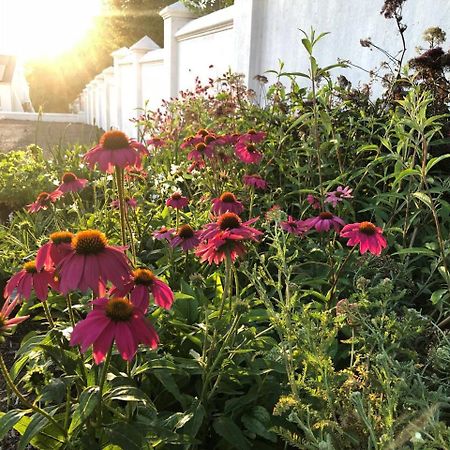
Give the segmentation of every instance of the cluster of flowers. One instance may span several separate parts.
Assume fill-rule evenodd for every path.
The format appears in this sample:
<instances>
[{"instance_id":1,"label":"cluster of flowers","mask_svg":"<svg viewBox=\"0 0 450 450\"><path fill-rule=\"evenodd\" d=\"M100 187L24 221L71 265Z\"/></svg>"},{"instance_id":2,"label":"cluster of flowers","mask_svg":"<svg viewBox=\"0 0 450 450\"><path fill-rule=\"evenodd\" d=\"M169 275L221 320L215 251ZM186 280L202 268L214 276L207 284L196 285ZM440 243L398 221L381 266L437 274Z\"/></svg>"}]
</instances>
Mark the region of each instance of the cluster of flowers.
<instances>
[{"instance_id":1,"label":"cluster of flowers","mask_svg":"<svg viewBox=\"0 0 450 450\"><path fill-rule=\"evenodd\" d=\"M317 216L309 218L305 220L296 220L292 216L288 216L288 220L280 222L283 230L293 234L301 236L313 229L319 232L327 232L333 229L344 238L348 238L347 246L354 246L359 245L361 254L368 252L376 255L380 255L382 250L388 245L382 233L382 229L367 221L349 224L346 225L343 219L328 211L322 211ZM348 187L339 186L336 191L328 192L323 202L325 204L329 204L335 207L345 199L352 199L352 189ZM321 205L319 199L310 194L307 198L308 203L315 209L320 209Z\"/></svg>"},{"instance_id":2,"label":"cluster of flowers","mask_svg":"<svg viewBox=\"0 0 450 450\"><path fill-rule=\"evenodd\" d=\"M125 253L126 248L109 245L106 236L98 230L83 230L74 235L67 231L52 233L48 242L38 249L35 260L25 263L23 269L13 275L6 285L4 294L8 302L16 302L29 299L33 290L38 300L47 301L49 287L56 292L66 295L73 291L87 292L91 289L97 298L93 302L93 308L84 320L76 324L71 337L71 345L80 344L83 352L92 344L94 359L97 364L103 360L114 339L123 358L129 360L134 357L139 343L143 343L153 348L158 344L158 337L150 322L145 318L150 302L150 292L157 306L170 309L174 296L170 288L147 268L132 269Z\"/></svg>"}]
</instances>

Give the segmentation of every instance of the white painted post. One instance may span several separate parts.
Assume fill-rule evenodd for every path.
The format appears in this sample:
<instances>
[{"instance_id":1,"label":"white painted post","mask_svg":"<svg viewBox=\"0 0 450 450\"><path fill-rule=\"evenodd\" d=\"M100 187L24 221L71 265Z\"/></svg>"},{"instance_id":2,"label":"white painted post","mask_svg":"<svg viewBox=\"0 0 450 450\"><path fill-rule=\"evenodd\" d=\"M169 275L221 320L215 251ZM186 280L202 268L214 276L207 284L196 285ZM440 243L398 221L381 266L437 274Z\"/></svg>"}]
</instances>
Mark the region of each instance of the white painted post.
<instances>
[{"instance_id":1,"label":"white painted post","mask_svg":"<svg viewBox=\"0 0 450 450\"><path fill-rule=\"evenodd\" d=\"M166 83L166 88L164 94L164 98L177 97L179 89L178 70L178 43L175 36L178 30L195 17L194 13L185 7L180 1L168 6L161 11L160 14L164 20L164 59Z\"/></svg>"},{"instance_id":2,"label":"white painted post","mask_svg":"<svg viewBox=\"0 0 450 450\"><path fill-rule=\"evenodd\" d=\"M257 74L260 57L260 46L262 31L259 22L261 17L264 12L264 6L265 0L235 0L235 16L234 20L235 42L235 67L237 72L245 75L244 81L247 86L254 89L258 83L252 78Z\"/></svg>"},{"instance_id":3,"label":"white painted post","mask_svg":"<svg viewBox=\"0 0 450 450\"><path fill-rule=\"evenodd\" d=\"M97 126L104 129L104 78L102 74L98 74L94 79L95 87L95 102L96 118Z\"/></svg>"},{"instance_id":4,"label":"white painted post","mask_svg":"<svg viewBox=\"0 0 450 450\"><path fill-rule=\"evenodd\" d=\"M128 48L124 47L110 53L113 58L114 79L115 89L116 109L112 116L111 126L121 130L123 125L122 122L122 89L119 63L121 59L122 59L129 54Z\"/></svg>"},{"instance_id":5,"label":"white painted post","mask_svg":"<svg viewBox=\"0 0 450 450\"><path fill-rule=\"evenodd\" d=\"M114 84L114 70L111 66L107 68L102 72L104 79L104 114L104 128L106 132L111 128L112 112L114 104L113 93L115 87Z\"/></svg>"}]
</instances>

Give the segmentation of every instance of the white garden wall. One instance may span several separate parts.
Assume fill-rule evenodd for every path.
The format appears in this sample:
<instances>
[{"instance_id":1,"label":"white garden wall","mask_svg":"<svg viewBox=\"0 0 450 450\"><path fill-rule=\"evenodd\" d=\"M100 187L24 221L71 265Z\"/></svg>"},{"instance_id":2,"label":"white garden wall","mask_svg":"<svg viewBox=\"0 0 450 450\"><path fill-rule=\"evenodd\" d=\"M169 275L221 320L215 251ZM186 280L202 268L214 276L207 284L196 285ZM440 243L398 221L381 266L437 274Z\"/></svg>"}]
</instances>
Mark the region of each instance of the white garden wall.
<instances>
[{"instance_id":1,"label":"white garden wall","mask_svg":"<svg viewBox=\"0 0 450 450\"><path fill-rule=\"evenodd\" d=\"M322 66L335 63L338 58L347 59L368 70L375 68L386 58L379 52L361 47L360 39L368 38L395 56L401 48L401 42L394 20L388 20L379 14L384 0L235 0L235 5L197 19L179 1L161 11L164 22L164 50L146 36L128 49L122 48L113 53L113 65L89 83L74 105L81 120L108 129L112 127L122 129L131 136L135 136L135 128L129 119L139 115L145 103L152 109L156 109L162 100L177 96L180 90L193 88L196 75L204 81L219 76L229 69L245 74L246 84L256 90L260 89L253 76L277 68L281 59L285 64L285 71L306 71L308 62L300 42L302 36L299 29L331 33L317 45L315 55ZM450 34L450 0L407 0L404 9L404 21L408 26L406 33L408 51L405 61L415 55L415 47L424 44L421 38L424 30L432 26L439 26ZM353 68L340 70L355 84L367 81L368 75L364 71ZM268 75L270 81L274 80L274 75Z\"/></svg>"}]
</instances>

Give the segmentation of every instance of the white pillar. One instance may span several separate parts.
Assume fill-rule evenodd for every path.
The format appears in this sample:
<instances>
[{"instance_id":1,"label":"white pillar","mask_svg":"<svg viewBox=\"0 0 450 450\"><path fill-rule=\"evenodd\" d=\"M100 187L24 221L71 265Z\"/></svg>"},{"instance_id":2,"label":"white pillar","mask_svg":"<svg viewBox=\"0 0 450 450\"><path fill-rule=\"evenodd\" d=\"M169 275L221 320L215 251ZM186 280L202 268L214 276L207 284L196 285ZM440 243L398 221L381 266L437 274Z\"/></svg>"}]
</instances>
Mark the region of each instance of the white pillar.
<instances>
[{"instance_id":1,"label":"white pillar","mask_svg":"<svg viewBox=\"0 0 450 450\"><path fill-rule=\"evenodd\" d=\"M164 56L165 76L167 81L164 98L177 97L179 91L178 68L178 43L175 36L178 30L195 17L195 14L178 1L178 2L168 6L161 11L160 14L164 21Z\"/></svg>"},{"instance_id":2,"label":"white pillar","mask_svg":"<svg viewBox=\"0 0 450 450\"><path fill-rule=\"evenodd\" d=\"M244 74L244 82L249 87L255 89L258 84L253 78L258 74L260 63L261 44L263 29L262 31L261 22L265 9L265 0L235 0L235 13L234 24L235 46L235 64L236 72Z\"/></svg>"},{"instance_id":3,"label":"white pillar","mask_svg":"<svg viewBox=\"0 0 450 450\"><path fill-rule=\"evenodd\" d=\"M112 116L113 108L115 108L115 103L113 98L115 86L114 83L114 70L111 66L107 68L102 72L104 79L104 128L106 132L111 128L112 124Z\"/></svg>"},{"instance_id":4,"label":"white pillar","mask_svg":"<svg viewBox=\"0 0 450 450\"><path fill-rule=\"evenodd\" d=\"M122 120L122 83L119 64L120 64L120 61L130 53L128 48L123 47L111 53L113 60L114 78L115 92L114 96L116 100L115 105L116 109L112 115L111 126L120 130L121 130L123 125Z\"/></svg>"}]
</instances>

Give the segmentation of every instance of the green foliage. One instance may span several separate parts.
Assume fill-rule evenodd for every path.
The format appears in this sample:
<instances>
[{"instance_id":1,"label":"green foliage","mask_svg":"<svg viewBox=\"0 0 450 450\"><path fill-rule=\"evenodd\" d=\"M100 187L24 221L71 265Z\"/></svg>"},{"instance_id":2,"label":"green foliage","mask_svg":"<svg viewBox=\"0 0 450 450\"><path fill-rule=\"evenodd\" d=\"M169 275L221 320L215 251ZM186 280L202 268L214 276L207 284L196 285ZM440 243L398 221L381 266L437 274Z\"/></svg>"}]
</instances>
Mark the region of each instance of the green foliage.
<instances>
[{"instance_id":1,"label":"green foliage","mask_svg":"<svg viewBox=\"0 0 450 450\"><path fill-rule=\"evenodd\" d=\"M82 354L70 346L71 310L77 323L90 313L92 294L71 293L70 304L59 293L51 293L46 303L57 325L48 330L44 306L33 298L22 306L21 314L30 314L37 329L24 337L9 375L15 387L32 395L34 409L13 409L0 417L0 437L14 426L22 436L21 447L30 442L38 449L62 448L199 449L273 449L284 448L345 450L413 448L423 450L447 448L450 437L448 418L450 343L447 332L450 314L449 217L447 154L436 154L437 146L449 143L445 131L448 115L435 113L434 97L417 78L408 79L403 96L394 102L388 96L372 102L367 92L330 79L335 65L322 68L314 56L314 47L325 34L304 33L302 42L310 64L305 73L287 73L281 64L274 86L261 86L261 94L248 92L239 75L228 73L205 85L198 82L194 92L185 92L156 111L144 111L138 123L143 139L157 138L163 141L144 162L144 171L127 177L125 195L137 199L137 208L128 210L126 233L135 267L148 267L174 290L175 302L169 311L151 303L146 315L158 331L161 343L155 352L142 345L131 363L124 362L113 345L110 362L94 365L90 349ZM29 160L30 174L46 173L58 180L63 171L76 167L78 175L89 178L90 186L78 195L64 197L50 208L32 215L18 210L0 230L3 245L0 251L0 268L8 276L23 265L54 230L102 229L112 244L121 243L119 211L110 206L118 194L113 176L85 170L78 149L53 160ZM232 191L245 206L243 220L259 217L254 226L264 233L259 244L245 244L245 255L217 266L199 262L199 258L154 237L155 230L189 224L196 230L211 221L211 199ZM311 228L299 234L285 231L288 215L305 221L321 212L331 212L351 224L369 221L382 228L388 244L380 256L351 247L334 229L321 233ZM193 166L181 145L201 128L222 136L247 133L251 129L268 133L264 142L255 144L263 156L262 163L249 165L236 158L233 145L221 145L217 159L204 158L205 167ZM243 176L257 172L271 187L264 191L251 188L242 181ZM174 190L189 197L189 206L176 211L165 203ZM351 186L353 197L341 198L334 206L327 200L338 187ZM264 93L263 108L254 100Z\"/></svg>"}]
</instances>

